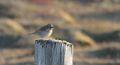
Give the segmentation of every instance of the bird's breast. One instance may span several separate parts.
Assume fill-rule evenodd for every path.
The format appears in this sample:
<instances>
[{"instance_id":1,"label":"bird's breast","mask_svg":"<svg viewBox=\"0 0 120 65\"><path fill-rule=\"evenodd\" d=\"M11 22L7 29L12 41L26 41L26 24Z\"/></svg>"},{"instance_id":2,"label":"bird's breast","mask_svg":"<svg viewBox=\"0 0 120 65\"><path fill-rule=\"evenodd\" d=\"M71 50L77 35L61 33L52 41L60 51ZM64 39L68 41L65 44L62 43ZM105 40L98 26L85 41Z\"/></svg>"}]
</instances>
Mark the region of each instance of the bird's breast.
<instances>
[{"instance_id":1,"label":"bird's breast","mask_svg":"<svg viewBox=\"0 0 120 65\"><path fill-rule=\"evenodd\" d=\"M53 31L51 30L47 31L42 31L39 33L40 37L47 37L51 36L51 35Z\"/></svg>"}]
</instances>

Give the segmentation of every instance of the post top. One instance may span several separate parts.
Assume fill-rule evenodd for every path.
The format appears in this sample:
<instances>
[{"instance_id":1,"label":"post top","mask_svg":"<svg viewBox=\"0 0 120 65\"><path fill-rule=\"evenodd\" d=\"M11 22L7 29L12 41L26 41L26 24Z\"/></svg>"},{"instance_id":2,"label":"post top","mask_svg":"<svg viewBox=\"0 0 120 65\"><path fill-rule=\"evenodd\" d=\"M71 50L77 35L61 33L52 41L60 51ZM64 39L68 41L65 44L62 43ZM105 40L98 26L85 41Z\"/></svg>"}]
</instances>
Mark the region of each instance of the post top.
<instances>
[{"instance_id":1,"label":"post top","mask_svg":"<svg viewBox=\"0 0 120 65\"><path fill-rule=\"evenodd\" d=\"M38 39L40 40L35 40L36 43L44 43L44 42L48 43L46 42L51 43L60 43L68 45L71 45L72 47L73 44L64 40L60 40L52 39Z\"/></svg>"}]
</instances>

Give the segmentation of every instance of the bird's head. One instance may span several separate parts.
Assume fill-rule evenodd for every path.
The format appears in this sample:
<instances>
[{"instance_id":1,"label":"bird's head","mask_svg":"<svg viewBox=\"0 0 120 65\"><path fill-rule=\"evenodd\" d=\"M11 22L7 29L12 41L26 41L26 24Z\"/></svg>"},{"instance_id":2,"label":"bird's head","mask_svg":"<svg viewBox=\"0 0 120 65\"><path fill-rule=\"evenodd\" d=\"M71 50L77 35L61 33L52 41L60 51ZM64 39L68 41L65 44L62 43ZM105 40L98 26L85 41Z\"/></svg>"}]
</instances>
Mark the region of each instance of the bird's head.
<instances>
[{"instance_id":1,"label":"bird's head","mask_svg":"<svg viewBox=\"0 0 120 65\"><path fill-rule=\"evenodd\" d=\"M52 28L54 28L54 25L52 24L47 24L47 27L51 29Z\"/></svg>"}]
</instances>

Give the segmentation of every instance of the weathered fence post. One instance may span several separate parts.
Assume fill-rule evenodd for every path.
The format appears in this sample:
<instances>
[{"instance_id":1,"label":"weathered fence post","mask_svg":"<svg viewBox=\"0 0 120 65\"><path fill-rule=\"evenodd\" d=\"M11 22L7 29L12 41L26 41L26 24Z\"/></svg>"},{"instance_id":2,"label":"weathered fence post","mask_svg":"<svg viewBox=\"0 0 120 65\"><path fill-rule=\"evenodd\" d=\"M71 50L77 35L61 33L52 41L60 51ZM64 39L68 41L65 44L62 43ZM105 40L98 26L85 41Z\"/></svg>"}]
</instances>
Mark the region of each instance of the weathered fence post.
<instances>
[{"instance_id":1,"label":"weathered fence post","mask_svg":"<svg viewBox=\"0 0 120 65\"><path fill-rule=\"evenodd\" d=\"M70 43L65 41L57 40L36 40L35 43L35 61L36 65L73 65L73 45Z\"/></svg>"}]
</instances>

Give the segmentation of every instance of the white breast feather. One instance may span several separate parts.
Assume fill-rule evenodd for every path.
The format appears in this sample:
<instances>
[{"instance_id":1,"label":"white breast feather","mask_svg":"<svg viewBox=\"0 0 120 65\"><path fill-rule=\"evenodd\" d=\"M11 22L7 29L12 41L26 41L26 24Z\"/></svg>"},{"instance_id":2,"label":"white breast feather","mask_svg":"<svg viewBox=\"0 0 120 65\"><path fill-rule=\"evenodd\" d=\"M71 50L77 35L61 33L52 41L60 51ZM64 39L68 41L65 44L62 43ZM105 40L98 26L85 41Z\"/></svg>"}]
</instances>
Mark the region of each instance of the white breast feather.
<instances>
[{"instance_id":1,"label":"white breast feather","mask_svg":"<svg viewBox=\"0 0 120 65\"><path fill-rule=\"evenodd\" d=\"M39 35L41 36L39 37L50 37L53 31L54 30L51 30L47 31L40 31Z\"/></svg>"}]
</instances>

